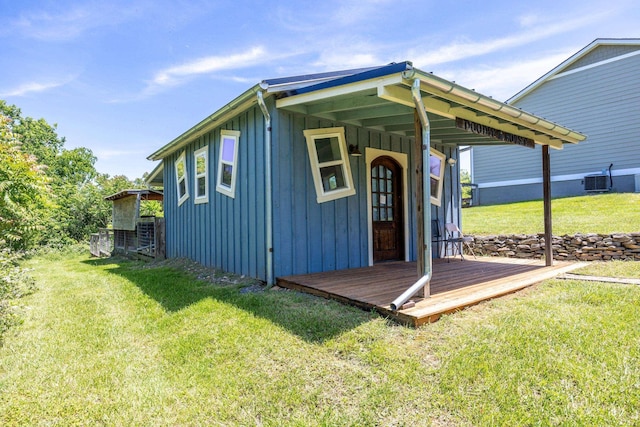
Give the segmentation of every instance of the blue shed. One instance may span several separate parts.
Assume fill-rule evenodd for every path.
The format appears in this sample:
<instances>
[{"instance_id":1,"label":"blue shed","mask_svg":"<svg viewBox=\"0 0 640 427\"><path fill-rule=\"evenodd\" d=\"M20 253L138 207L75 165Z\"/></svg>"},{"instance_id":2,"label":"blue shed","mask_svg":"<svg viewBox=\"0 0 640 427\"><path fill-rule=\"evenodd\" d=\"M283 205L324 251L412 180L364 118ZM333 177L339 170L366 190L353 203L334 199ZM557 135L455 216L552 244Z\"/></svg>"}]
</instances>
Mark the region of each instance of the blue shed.
<instances>
[{"instance_id":1,"label":"blue shed","mask_svg":"<svg viewBox=\"0 0 640 427\"><path fill-rule=\"evenodd\" d=\"M274 283L275 277L356 268L391 260L411 261L443 255L438 245L432 245L431 221L460 224L461 200L458 155L460 146L508 144L562 148L563 143L576 143L585 137L578 133L413 67L409 61L377 67L265 80L256 85L149 156L150 160L162 160L161 174L165 189L166 257L188 257L203 264Z\"/></svg>"}]
</instances>

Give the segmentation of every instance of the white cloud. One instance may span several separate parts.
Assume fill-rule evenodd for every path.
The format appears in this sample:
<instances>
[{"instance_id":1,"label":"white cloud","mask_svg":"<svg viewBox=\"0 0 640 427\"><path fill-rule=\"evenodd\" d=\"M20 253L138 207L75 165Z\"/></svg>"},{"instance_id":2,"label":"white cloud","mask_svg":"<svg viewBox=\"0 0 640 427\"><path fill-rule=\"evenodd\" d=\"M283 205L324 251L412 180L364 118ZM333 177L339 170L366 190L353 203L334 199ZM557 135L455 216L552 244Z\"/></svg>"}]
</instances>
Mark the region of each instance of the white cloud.
<instances>
[{"instance_id":1,"label":"white cloud","mask_svg":"<svg viewBox=\"0 0 640 427\"><path fill-rule=\"evenodd\" d=\"M252 48L247 51L232 55L224 56L210 56L202 58L180 65L170 67L162 70L156 73L151 82L151 87L159 87L173 85L179 82L183 79L202 74L207 74L224 70L244 68L258 64L269 56L263 47L259 46Z\"/></svg>"},{"instance_id":2,"label":"white cloud","mask_svg":"<svg viewBox=\"0 0 640 427\"><path fill-rule=\"evenodd\" d=\"M511 97L564 61L574 53L576 49L553 53L529 60L522 61L502 62L510 65L490 66L480 66L476 65L466 68L451 69L438 73L441 77L456 81L466 87L472 88L485 95L492 96L497 100L504 101Z\"/></svg>"},{"instance_id":3,"label":"white cloud","mask_svg":"<svg viewBox=\"0 0 640 427\"><path fill-rule=\"evenodd\" d=\"M72 79L68 79L60 82L50 82L46 83L32 82L25 83L1 93L0 94L1 97L17 97L26 95L31 93L35 93L42 92L58 87L62 86L68 83Z\"/></svg>"},{"instance_id":4,"label":"white cloud","mask_svg":"<svg viewBox=\"0 0 640 427\"><path fill-rule=\"evenodd\" d=\"M341 52L329 51L321 54L317 61L313 63L314 66L324 70L341 70L379 65L382 63L376 56L375 54L369 53L350 53L345 51Z\"/></svg>"},{"instance_id":5,"label":"white cloud","mask_svg":"<svg viewBox=\"0 0 640 427\"><path fill-rule=\"evenodd\" d=\"M505 49L523 46L548 37L572 31L578 28L594 24L595 21L602 20L607 13L599 11L591 15L586 15L570 20L559 21L537 26L531 29L504 37L477 42L463 39L429 52L421 52L417 54L410 54L416 64L425 64L430 65L445 63L488 54Z\"/></svg>"},{"instance_id":6,"label":"white cloud","mask_svg":"<svg viewBox=\"0 0 640 427\"><path fill-rule=\"evenodd\" d=\"M71 7L60 12L56 11L51 12L40 8L34 12L25 13L11 23L10 27L27 37L48 41L63 41L75 39L90 29L119 23L138 13L136 9L117 5L107 2L103 3L93 3Z\"/></svg>"}]
</instances>

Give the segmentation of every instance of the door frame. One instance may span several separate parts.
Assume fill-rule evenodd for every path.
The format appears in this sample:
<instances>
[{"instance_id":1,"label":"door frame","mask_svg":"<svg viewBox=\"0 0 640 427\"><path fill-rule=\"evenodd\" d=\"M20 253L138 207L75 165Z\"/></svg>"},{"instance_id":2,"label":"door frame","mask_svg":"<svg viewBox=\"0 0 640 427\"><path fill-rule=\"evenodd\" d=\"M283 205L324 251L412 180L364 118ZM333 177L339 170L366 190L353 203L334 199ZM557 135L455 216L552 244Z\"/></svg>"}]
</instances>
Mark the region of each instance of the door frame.
<instances>
[{"instance_id":1,"label":"door frame","mask_svg":"<svg viewBox=\"0 0 640 427\"><path fill-rule=\"evenodd\" d=\"M369 266L373 266L373 230L372 209L371 186L371 163L377 158L383 156L389 157L396 161L401 167L402 183L402 199L404 234L404 255L405 261L409 261L409 244L410 240L409 236L408 185L408 156L404 153L389 151L367 147L365 150L365 158L367 190L367 215L368 237L368 256Z\"/></svg>"}]
</instances>

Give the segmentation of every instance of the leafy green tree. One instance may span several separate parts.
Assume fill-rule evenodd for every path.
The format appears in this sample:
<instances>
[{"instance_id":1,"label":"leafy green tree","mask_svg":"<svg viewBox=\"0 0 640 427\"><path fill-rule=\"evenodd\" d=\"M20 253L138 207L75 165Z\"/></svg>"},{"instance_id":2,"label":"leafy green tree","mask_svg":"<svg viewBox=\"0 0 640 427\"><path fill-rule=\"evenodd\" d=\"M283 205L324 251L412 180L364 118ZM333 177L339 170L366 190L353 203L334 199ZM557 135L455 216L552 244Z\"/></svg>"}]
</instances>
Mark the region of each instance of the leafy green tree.
<instances>
[{"instance_id":1,"label":"leafy green tree","mask_svg":"<svg viewBox=\"0 0 640 427\"><path fill-rule=\"evenodd\" d=\"M462 185L462 198L471 198L472 196L472 189L470 185L464 185L467 184L471 184L471 180L470 173L469 171L465 169L461 169L460 174L460 181Z\"/></svg>"},{"instance_id":2,"label":"leafy green tree","mask_svg":"<svg viewBox=\"0 0 640 427\"><path fill-rule=\"evenodd\" d=\"M35 157L22 151L20 137L12 131L12 119L0 113L0 248L21 249L26 249L33 246L39 242L42 231L50 221L50 210L51 206L49 189L43 169L37 162Z\"/></svg>"},{"instance_id":3,"label":"leafy green tree","mask_svg":"<svg viewBox=\"0 0 640 427\"><path fill-rule=\"evenodd\" d=\"M83 147L68 149L64 148L65 138L57 136L56 125L50 125L43 119L36 120L29 117L23 117L20 108L0 100L0 116L2 120L2 144L0 156L0 225L0 243L10 241L17 246L40 244L54 244L85 240L99 228L107 226L111 222L112 203L103 199L124 189L147 188L145 179L137 179L133 182L121 175L111 177L105 174L99 174L95 168L96 158L90 149ZM141 207L142 215L159 215L163 211L159 202L144 202Z\"/></svg>"}]
</instances>

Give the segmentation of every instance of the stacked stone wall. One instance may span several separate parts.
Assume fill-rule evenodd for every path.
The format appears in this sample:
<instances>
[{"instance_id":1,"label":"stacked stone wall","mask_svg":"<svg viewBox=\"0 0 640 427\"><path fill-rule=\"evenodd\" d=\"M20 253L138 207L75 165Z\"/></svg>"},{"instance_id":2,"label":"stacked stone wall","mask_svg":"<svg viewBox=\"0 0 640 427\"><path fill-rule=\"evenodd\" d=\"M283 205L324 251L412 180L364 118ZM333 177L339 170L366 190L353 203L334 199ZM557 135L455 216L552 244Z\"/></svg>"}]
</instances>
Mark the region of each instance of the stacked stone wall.
<instances>
[{"instance_id":1,"label":"stacked stone wall","mask_svg":"<svg viewBox=\"0 0 640 427\"><path fill-rule=\"evenodd\" d=\"M552 246L554 259L563 260L596 261L619 260L635 260L640 261L640 232L638 233L591 234L579 234L559 236L553 236ZM474 236L474 240L470 243L476 255L513 257L518 258L544 258L545 243L544 234L535 235L508 235Z\"/></svg>"}]
</instances>

